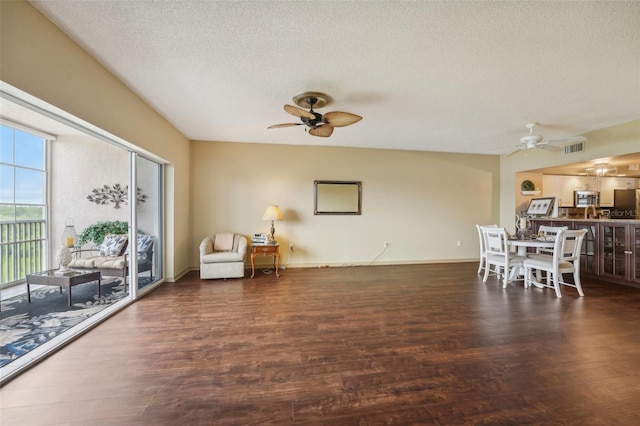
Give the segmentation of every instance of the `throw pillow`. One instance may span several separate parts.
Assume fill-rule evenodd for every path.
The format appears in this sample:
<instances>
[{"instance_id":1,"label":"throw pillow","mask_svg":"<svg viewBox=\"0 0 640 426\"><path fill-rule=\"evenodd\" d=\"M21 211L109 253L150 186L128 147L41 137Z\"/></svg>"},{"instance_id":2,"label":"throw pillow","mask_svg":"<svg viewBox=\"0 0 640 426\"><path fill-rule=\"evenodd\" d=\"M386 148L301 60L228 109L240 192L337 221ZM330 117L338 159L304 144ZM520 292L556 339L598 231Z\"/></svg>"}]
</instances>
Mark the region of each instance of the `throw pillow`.
<instances>
[{"instance_id":1,"label":"throw pillow","mask_svg":"<svg viewBox=\"0 0 640 426\"><path fill-rule=\"evenodd\" d=\"M154 241L154 235L138 234L137 237L137 241L136 250L139 258L146 256L153 245ZM130 246L127 246L125 254L130 255Z\"/></svg>"},{"instance_id":2,"label":"throw pillow","mask_svg":"<svg viewBox=\"0 0 640 426\"><path fill-rule=\"evenodd\" d=\"M151 248L154 242L154 235L137 235L137 250L138 256L146 256L148 252Z\"/></svg>"},{"instance_id":3,"label":"throw pillow","mask_svg":"<svg viewBox=\"0 0 640 426\"><path fill-rule=\"evenodd\" d=\"M123 234L121 235L111 234L107 234L104 239L100 247L100 256L121 256L127 244L128 240L128 236Z\"/></svg>"}]
</instances>

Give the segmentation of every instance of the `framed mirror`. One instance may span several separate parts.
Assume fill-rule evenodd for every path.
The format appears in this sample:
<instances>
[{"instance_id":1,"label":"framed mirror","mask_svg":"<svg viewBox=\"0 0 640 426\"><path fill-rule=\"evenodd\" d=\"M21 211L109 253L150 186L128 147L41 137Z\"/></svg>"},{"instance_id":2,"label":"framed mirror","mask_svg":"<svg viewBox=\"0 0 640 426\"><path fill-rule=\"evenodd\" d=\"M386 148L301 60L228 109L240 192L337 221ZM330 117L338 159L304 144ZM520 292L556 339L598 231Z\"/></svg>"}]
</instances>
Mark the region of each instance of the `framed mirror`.
<instances>
[{"instance_id":1,"label":"framed mirror","mask_svg":"<svg viewBox=\"0 0 640 426\"><path fill-rule=\"evenodd\" d=\"M314 215L361 215L362 193L362 183L359 181L334 181L316 180L314 183Z\"/></svg>"}]
</instances>

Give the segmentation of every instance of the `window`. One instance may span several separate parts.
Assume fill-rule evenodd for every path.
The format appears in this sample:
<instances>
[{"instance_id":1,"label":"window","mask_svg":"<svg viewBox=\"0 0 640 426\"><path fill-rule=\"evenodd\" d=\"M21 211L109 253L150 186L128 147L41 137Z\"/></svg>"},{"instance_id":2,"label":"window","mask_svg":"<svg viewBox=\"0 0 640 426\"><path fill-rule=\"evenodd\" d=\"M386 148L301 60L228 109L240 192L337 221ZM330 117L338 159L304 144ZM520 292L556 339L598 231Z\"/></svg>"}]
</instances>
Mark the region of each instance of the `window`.
<instances>
[{"instance_id":1,"label":"window","mask_svg":"<svg viewBox=\"0 0 640 426\"><path fill-rule=\"evenodd\" d=\"M6 284L24 279L28 273L44 270L46 266L47 228L47 210L46 137L17 126L6 125L3 119L0 132L0 285Z\"/></svg>"}]
</instances>

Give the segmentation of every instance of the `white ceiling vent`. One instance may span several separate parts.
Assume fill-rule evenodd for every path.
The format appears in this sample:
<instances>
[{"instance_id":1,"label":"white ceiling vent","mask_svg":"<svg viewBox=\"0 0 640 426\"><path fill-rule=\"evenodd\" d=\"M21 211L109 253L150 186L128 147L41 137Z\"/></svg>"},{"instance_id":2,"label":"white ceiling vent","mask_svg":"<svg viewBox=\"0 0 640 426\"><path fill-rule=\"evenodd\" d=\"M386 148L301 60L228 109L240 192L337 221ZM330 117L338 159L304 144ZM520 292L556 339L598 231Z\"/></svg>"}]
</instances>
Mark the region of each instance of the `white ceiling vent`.
<instances>
[{"instance_id":1,"label":"white ceiling vent","mask_svg":"<svg viewBox=\"0 0 640 426\"><path fill-rule=\"evenodd\" d=\"M566 146L565 145L564 152L566 154L572 154L585 151L584 150L584 142L580 142L573 144Z\"/></svg>"}]
</instances>

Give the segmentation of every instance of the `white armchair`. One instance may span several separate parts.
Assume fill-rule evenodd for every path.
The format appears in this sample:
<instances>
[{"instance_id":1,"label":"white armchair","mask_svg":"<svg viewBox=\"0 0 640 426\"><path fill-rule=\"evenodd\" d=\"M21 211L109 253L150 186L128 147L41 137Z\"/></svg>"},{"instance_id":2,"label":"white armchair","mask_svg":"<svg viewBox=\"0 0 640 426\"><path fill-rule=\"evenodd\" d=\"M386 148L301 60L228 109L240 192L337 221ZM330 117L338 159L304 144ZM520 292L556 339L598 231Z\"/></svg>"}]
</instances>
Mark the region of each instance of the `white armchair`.
<instances>
[{"instance_id":1,"label":"white armchair","mask_svg":"<svg viewBox=\"0 0 640 426\"><path fill-rule=\"evenodd\" d=\"M219 233L212 236L206 237L201 242L199 247L200 257L200 278L205 279L232 278L239 278L244 277L245 270L244 265L244 261L247 249L247 238L240 234Z\"/></svg>"}]
</instances>

